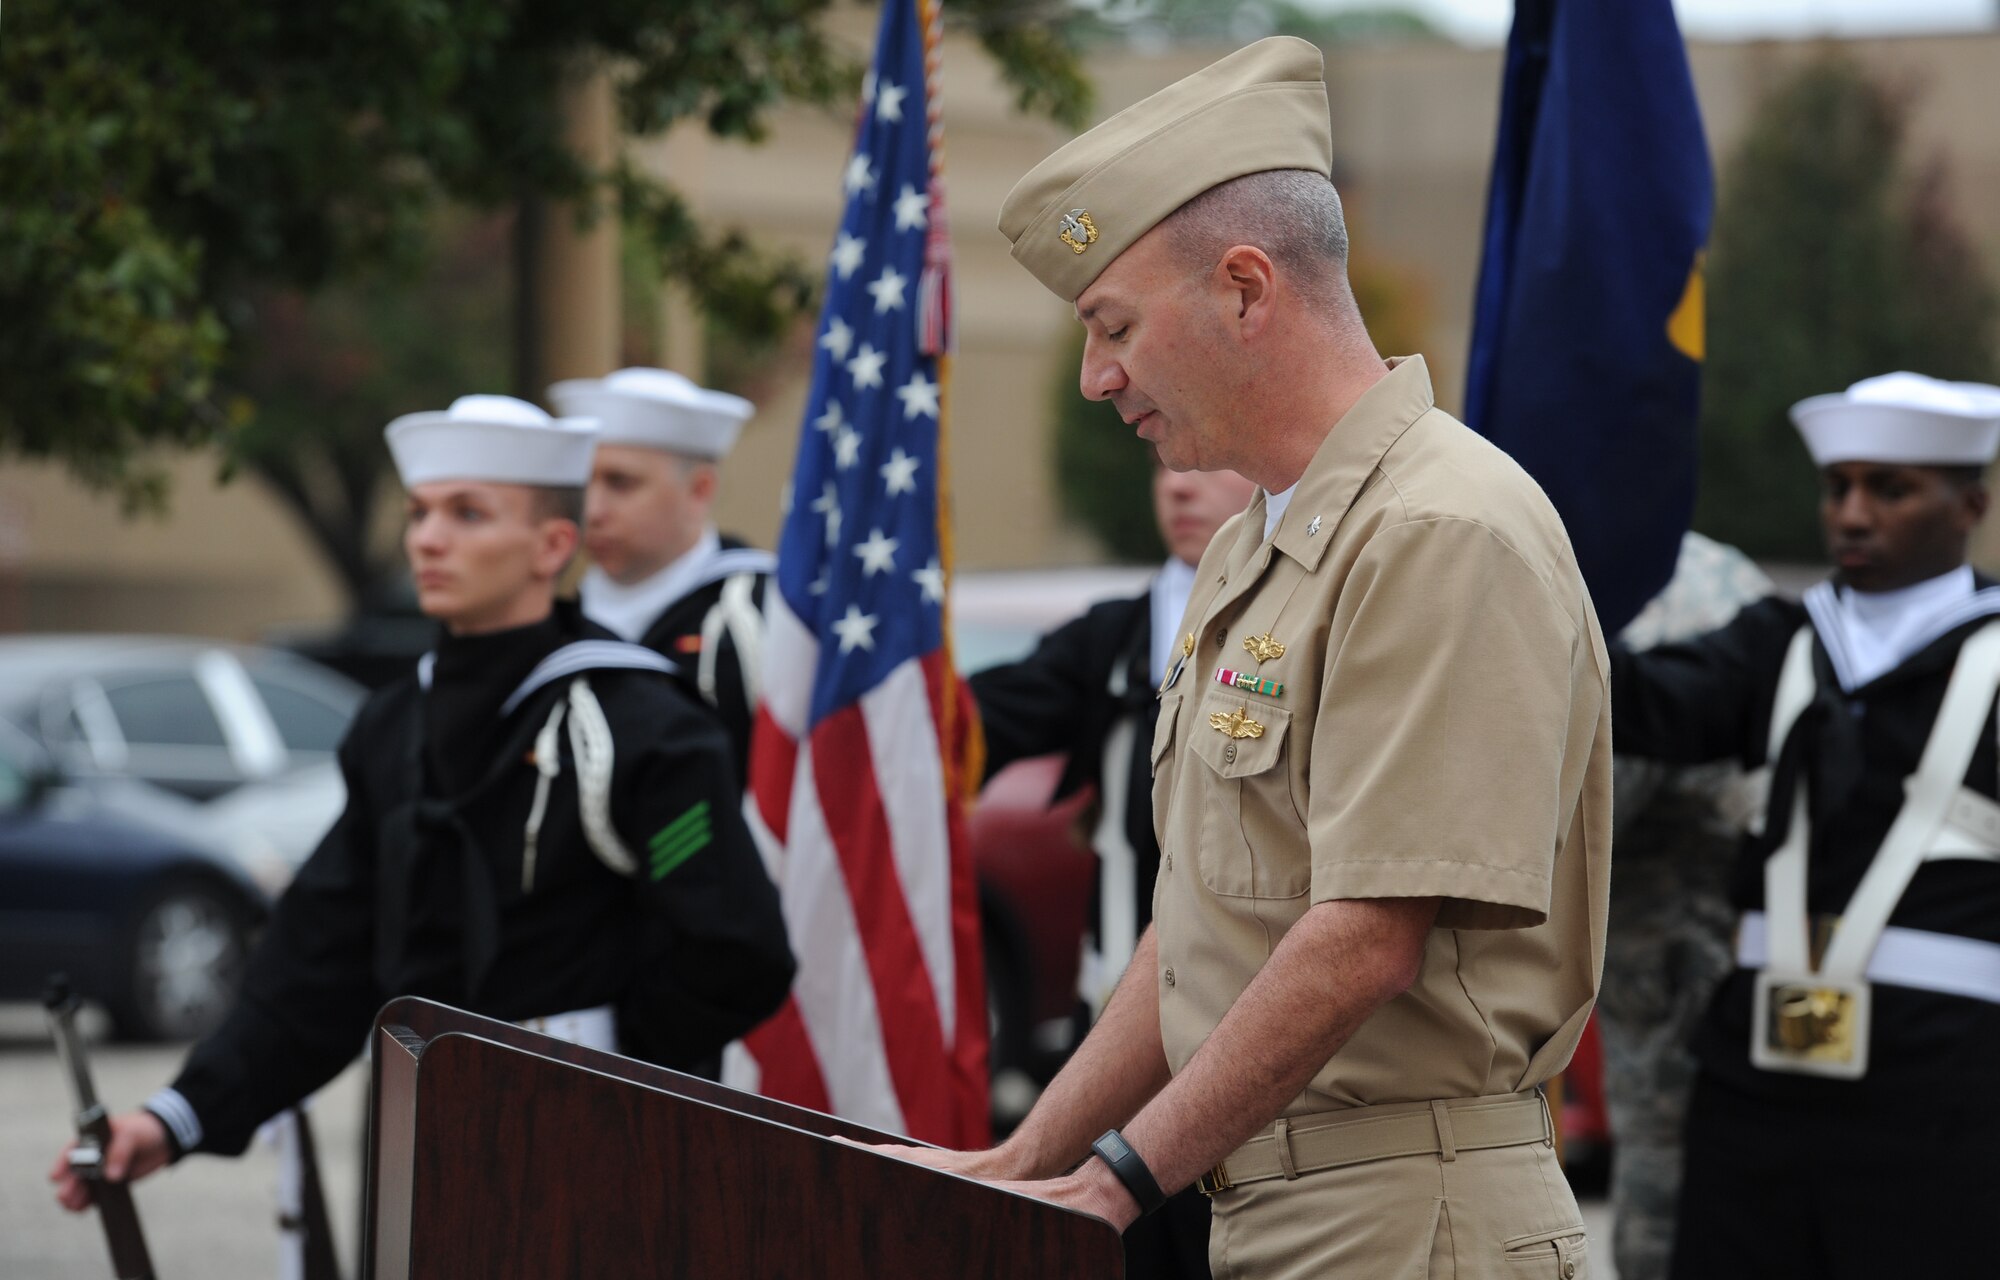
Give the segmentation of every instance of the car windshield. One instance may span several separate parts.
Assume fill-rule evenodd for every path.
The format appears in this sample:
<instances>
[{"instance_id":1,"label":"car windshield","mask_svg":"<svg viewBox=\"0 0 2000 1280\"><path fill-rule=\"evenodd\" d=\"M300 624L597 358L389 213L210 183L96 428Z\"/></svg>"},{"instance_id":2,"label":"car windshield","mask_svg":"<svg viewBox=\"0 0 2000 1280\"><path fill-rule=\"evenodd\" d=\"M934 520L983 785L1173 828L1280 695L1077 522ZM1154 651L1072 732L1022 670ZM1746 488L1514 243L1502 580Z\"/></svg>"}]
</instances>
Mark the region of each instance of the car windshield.
<instances>
[{"instance_id":1,"label":"car windshield","mask_svg":"<svg viewBox=\"0 0 2000 1280\"><path fill-rule=\"evenodd\" d=\"M11 761L0 755L0 811L12 811L21 807L26 801L29 789L28 778Z\"/></svg>"},{"instance_id":2,"label":"car windshield","mask_svg":"<svg viewBox=\"0 0 2000 1280\"><path fill-rule=\"evenodd\" d=\"M127 743L220 748L226 745L225 736L212 704L194 678L180 674L104 681L104 694Z\"/></svg>"},{"instance_id":3,"label":"car windshield","mask_svg":"<svg viewBox=\"0 0 2000 1280\"><path fill-rule=\"evenodd\" d=\"M288 683L260 674L253 678L256 689L262 698L286 747L293 751L331 753L337 748L355 708L351 701L335 703Z\"/></svg>"},{"instance_id":4,"label":"car windshield","mask_svg":"<svg viewBox=\"0 0 2000 1280\"><path fill-rule=\"evenodd\" d=\"M1132 597L1146 591L1156 570L1148 566L1104 566L1100 567L1023 571L975 571L958 574L953 578L951 623L955 662L960 672L970 674L1029 656L1043 636L1100 602Z\"/></svg>"},{"instance_id":5,"label":"car windshield","mask_svg":"<svg viewBox=\"0 0 2000 1280\"><path fill-rule=\"evenodd\" d=\"M1034 649L1040 634L1031 627L990 622L956 620L953 627L954 660L961 674L968 675L1026 657Z\"/></svg>"}]
</instances>

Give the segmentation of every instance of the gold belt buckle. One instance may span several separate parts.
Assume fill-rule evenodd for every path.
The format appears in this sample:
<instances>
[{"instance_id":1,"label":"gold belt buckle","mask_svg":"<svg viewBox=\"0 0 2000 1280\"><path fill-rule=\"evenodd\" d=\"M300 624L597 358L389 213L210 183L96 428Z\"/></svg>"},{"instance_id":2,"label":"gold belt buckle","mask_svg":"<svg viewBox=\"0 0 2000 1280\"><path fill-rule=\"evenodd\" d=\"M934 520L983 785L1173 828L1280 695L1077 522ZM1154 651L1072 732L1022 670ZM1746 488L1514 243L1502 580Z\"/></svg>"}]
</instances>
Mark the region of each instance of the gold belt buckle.
<instances>
[{"instance_id":1,"label":"gold belt buckle","mask_svg":"<svg viewBox=\"0 0 2000 1280\"><path fill-rule=\"evenodd\" d=\"M1771 1028L1772 1037L1785 1051L1793 1053L1819 1053L1843 1059L1851 1056L1853 1041L1853 1001L1849 994L1832 988L1790 985L1774 989Z\"/></svg>"},{"instance_id":2,"label":"gold belt buckle","mask_svg":"<svg viewBox=\"0 0 2000 1280\"><path fill-rule=\"evenodd\" d=\"M1869 1032L1870 992L1867 984L1831 981L1821 975L1783 975L1766 972L1758 975L1753 1009L1752 1062L1761 1069L1853 1079L1865 1074Z\"/></svg>"},{"instance_id":3,"label":"gold belt buckle","mask_svg":"<svg viewBox=\"0 0 2000 1280\"><path fill-rule=\"evenodd\" d=\"M1211 1170L1201 1175L1197 1181L1197 1188L1203 1195L1211 1197L1224 1191L1230 1190L1234 1185L1228 1175L1225 1162L1219 1162Z\"/></svg>"}]
</instances>

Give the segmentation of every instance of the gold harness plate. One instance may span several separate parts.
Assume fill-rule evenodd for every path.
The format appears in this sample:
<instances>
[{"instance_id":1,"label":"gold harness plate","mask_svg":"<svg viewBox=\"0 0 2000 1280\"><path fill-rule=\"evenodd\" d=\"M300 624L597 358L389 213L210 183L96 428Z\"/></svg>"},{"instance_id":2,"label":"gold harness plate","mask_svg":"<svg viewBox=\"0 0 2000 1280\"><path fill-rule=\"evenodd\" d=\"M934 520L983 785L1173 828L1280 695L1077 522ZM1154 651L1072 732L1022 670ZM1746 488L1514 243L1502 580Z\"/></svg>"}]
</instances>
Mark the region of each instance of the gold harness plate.
<instances>
[{"instance_id":1,"label":"gold harness plate","mask_svg":"<svg viewBox=\"0 0 2000 1280\"><path fill-rule=\"evenodd\" d=\"M1831 980L1822 975L1779 975L1768 971L1757 974L1753 1004L1752 1061L1760 1069L1850 1079L1860 1078L1866 1072L1871 990L1866 982L1850 983Z\"/></svg>"}]
</instances>

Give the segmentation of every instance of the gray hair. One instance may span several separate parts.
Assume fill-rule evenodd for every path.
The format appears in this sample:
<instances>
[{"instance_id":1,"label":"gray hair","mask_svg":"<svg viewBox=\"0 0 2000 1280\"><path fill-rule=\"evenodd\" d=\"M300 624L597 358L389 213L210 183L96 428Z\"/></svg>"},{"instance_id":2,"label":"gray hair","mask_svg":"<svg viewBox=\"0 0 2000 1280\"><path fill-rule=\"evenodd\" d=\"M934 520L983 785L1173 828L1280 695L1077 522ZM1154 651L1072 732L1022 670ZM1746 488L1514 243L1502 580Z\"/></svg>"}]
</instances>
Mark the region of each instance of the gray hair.
<instances>
[{"instance_id":1,"label":"gray hair","mask_svg":"<svg viewBox=\"0 0 2000 1280\"><path fill-rule=\"evenodd\" d=\"M1249 174L1214 186L1184 203L1164 221L1174 253L1200 272L1212 269L1230 247L1247 244L1264 251L1280 269L1301 282L1303 292L1330 313L1352 308L1345 277L1349 241L1339 195L1327 176L1314 170L1284 169Z\"/></svg>"}]
</instances>

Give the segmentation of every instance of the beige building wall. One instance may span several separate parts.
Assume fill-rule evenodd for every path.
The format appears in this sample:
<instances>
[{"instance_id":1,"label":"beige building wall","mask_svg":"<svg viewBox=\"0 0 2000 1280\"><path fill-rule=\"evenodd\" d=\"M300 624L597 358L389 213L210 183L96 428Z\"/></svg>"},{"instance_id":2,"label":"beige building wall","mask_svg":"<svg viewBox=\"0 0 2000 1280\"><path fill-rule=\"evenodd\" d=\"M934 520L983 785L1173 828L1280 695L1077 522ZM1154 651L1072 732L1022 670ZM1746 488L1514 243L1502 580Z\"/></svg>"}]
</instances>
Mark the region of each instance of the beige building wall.
<instances>
[{"instance_id":1,"label":"beige building wall","mask_svg":"<svg viewBox=\"0 0 2000 1280\"><path fill-rule=\"evenodd\" d=\"M993 221L1011 183L1067 136L1053 124L1017 114L990 61L967 36L951 36L944 54L948 201L954 236L958 338L950 438L961 567L979 569L1088 562L1096 554L1089 540L1060 521L1048 477L1049 409L1074 316L1011 262ZM218 489L208 460L178 462L172 517L126 523L111 500L87 492L46 467L0 466L0 627L177 630L246 637L274 624L337 618L342 601L332 578L284 510L249 478ZM1460 402L1488 167L1497 113L1500 50L1414 45L1334 49L1327 59L1338 174L1355 230L1355 263L1407 280L1426 300L1425 350L1447 407ZM820 262L841 207L839 175L851 138L851 116L793 109L780 114L764 146L720 145L693 133L637 149L643 160L683 187L704 216ZM1942 154L1952 169L1956 207L2000 275L2000 129L1993 128L2000 34L1848 42L1854 55L1912 91L1915 155ZM809 375L809 346L798 343L762 383L759 408L726 472L720 514L725 526L767 546L774 537ZM1780 43L1696 44L1691 55L1713 152L1728 156L1766 86L1813 47ZM1101 115L1112 113L1213 59L1220 49L1180 49L1156 55L1112 51L1091 62ZM691 326L671 308L668 350L686 367L700 359ZM844 12L840 35L859 50L873 35L870 16Z\"/></svg>"},{"instance_id":2,"label":"beige building wall","mask_svg":"<svg viewBox=\"0 0 2000 1280\"><path fill-rule=\"evenodd\" d=\"M272 626L317 623L342 616L341 586L302 528L255 477L244 476L220 484L215 460L205 454L161 459L171 483L171 507L165 516L124 516L115 497L84 487L55 465L9 462L0 467L0 630L186 633L254 641Z\"/></svg>"},{"instance_id":3,"label":"beige building wall","mask_svg":"<svg viewBox=\"0 0 2000 1280\"><path fill-rule=\"evenodd\" d=\"M992 65L968 38L953 38L946 48L947 162L960 327L951 447L956 474L961 568L1018 567L1085 561L1096 554L1089 540L1061 523L1048 479L1049 406L1074 317L1011 261L993 223L1011 183L1068 135L1047 122L1018 116ZM1490 159L1497 119L1501 50L1414 44L1334 49L1327 56L1337 175L1349 209L1357 268L1382 270L1420 294L1427 337L1423 344L1444 406L1461 403ZM2000 129L1993 128L2000 34L1843 42L1857 58L1912 93L1912 156L1947 158L1959 214L2000 274ZM838 174L849 144L849 121L793 111L781 117L763 148L707 146L700 164L680 170L704 212L815 255L824 254L839 210ZM769 540L777 524L777 495L789 465L808 373L803 362L764 402L733 463L722 506L724 521L754 539ZM1766 87L1819 46L1762 42L1693 45L1691 59L1713 154L1731 155ZM1100 117L1110 114L1218 57L1223 49L1178 49L1159 54L1111 52L1092 61Z\"/></svg>"}]
</instances>

